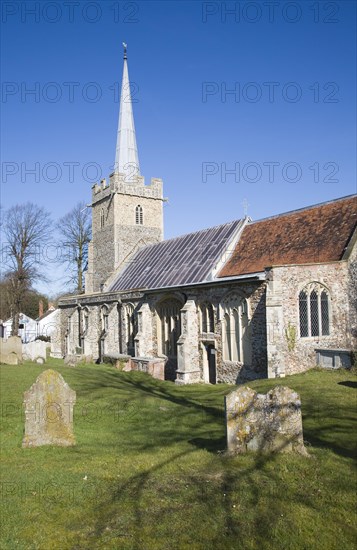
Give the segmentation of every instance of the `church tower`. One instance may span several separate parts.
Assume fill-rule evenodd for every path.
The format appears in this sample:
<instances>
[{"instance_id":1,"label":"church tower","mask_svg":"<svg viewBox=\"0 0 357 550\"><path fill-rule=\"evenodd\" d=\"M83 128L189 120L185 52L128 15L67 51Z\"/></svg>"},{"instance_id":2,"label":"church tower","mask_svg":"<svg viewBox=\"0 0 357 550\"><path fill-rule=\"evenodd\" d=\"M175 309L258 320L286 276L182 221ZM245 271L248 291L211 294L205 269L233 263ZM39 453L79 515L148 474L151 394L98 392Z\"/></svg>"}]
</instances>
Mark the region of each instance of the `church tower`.
<instances>
[{"instance_id":1,"label":"church tower","mask_svg":"<svg viewBox=\"0 0 357 550\"><path fill-rule=\"evenodd\" d=\"M124 62L114 171L109 177L109 184L104 180L92 187L92 240L89 245L88 256L88 269L86 276L85 293L104 292L117 271L124 267L136 251L144 246L160 242L163 238L163 184L161 179L152 178L150 185L145 185L144 177L141 175L136 140L127 58L127 47L124 43Z\"/></svg>"}]
</instances>

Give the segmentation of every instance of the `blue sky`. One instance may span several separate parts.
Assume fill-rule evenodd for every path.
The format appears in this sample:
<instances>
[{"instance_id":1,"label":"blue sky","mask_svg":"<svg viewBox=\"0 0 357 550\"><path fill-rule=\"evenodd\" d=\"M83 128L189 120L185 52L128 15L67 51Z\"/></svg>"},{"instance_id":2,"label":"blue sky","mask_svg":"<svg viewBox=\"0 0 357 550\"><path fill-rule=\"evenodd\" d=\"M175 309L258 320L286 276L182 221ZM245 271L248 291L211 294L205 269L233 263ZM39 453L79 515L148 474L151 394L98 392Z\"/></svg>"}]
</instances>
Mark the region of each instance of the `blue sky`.
<instances>
[{"instance_id":1,"label":"blue sky","mask_svg":"<svg viewBox=\"0 0 357 550\"><path fill-rule=\"evenodd\" d=\"M48 209L57 220L81 200L88 202L96 174L107 177L114 162L119 103L118 92L122 71L122 40L128 43L129 74L135 90L134 113L141 170L147 182L153 177L162 177L169 203L165 205L165 238L240 218L244 212L243 201L247 202L249 216L256 219L346 195L356 192L356 53L356 3L352 1L324 2L184 2L116 2L111 0L95 2L2 2L2 163L1 202L5 208L30 200ZM49 293L60 289L59 275L53 272L53 282L42 288ZM35 168L39 176L25 172Z\"/></svg>"}]
</instances>

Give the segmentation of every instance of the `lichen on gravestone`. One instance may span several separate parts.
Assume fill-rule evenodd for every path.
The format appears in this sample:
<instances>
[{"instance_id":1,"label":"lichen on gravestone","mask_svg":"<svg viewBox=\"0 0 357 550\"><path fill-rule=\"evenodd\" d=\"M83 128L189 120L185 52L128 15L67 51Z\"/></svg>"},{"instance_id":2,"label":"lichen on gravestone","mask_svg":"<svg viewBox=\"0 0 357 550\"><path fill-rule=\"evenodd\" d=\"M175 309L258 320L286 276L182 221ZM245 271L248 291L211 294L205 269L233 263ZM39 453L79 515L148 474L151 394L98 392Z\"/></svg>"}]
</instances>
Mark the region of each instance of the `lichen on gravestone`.
<instances>
[{"instance_id":1,"label":"lichen on gravestone","mask_svg":"<svg viewBox=\"0 0 357 550\"><path fill-rule=\"evenodd\" d=\"M229 453L238 454L250 451L265 453L288 452L295 452L307 456L307 452L304 446L302 426L301 405L300 397L295 391L283 386L277 386L266 394L259 394L248 387L242 386L229 394L225 398L227 441L227 448Z\"/></svg>"},{"instance_id":2,"label":"lichen on gravestone","mask_svg":"<svg viewBox=\"0 0 357 550\"><path fill-rule=\"evenodd\" d=\"M76 400L76 392L70 388L61 375L56 371L49 369L41 373L29 390L24 393L25 430L22 445L24 447L34 447L46 445L61 446L70 446L75 445L75 440L73 430L73 410Z\"/></svg>"}]
</instances>

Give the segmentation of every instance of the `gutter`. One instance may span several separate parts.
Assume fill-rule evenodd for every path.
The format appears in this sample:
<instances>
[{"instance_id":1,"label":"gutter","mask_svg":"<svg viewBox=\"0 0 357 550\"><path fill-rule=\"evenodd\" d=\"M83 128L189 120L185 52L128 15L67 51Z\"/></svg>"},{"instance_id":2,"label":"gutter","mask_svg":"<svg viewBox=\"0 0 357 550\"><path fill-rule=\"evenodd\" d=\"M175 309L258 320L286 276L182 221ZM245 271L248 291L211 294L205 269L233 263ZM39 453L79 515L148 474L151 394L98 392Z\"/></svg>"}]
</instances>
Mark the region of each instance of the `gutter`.
<instances>
[{"instance_id":1,"label":"gutter","mask_svg":"<svg viewBox=\"0 0 357 550\"><path fill-rule=\"evenodd\" d=\"M59 301L58 305L63 307L67 305L71 305L74 303L77 305L93 298L103 297L103 302L106 302L105 298L111 295L113 297L112 301L117 301L119 295L135 292L146 294L151 294L160 291L168 291L179 290L183 288L187 288L217 285L218 284L223 285L227 283L236 282L263 281L266 279L265 272L251 273L253 274L235 276L223 278L219 278L209 281L208 280L194 283L189 283L173 286L150 288L151 289L143 288L122 289L115 291L89 294L87 295L83 294L67 298L64 302Z\"/></svg>"},{"instance_id":2,"label":"gutter","mask_svg":"<svg viewBox=\"0 0 357 550\"><path fill-rule=\"evenodd\" d=\"M214 284L224 284L228 282L251 281L263 281L266 279L265 272L251 273L253 274L235 276L223 278L217 278L209 281L209 280L193 283L188 283L179 285L163 287L159 287L147 289L131 289L131 291L139 291L143 292L147 294L158 291L175 290L183 288L187 288L201 286L206 286ZM117 291L120 292L130 292L130 290L123 291Z\"/></svg>"}]
</instances>

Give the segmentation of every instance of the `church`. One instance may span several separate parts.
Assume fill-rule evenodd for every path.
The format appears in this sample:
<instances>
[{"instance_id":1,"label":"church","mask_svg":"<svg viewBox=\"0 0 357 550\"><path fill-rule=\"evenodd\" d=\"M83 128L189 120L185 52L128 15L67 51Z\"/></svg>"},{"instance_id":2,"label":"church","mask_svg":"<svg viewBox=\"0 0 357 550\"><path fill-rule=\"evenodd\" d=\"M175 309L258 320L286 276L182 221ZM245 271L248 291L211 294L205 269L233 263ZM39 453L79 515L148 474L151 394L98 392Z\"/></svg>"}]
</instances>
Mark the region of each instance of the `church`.
<instances>
[{"instance_id":1,"label":"church","mask_svg":"<svg viewBox=\"0 0 357 550\"><path fill-rule=\"evenodd\" d=\"M127 56L125 47L120 109L114 170L108 181L104 180L92 187L92 239L89 248L84 294L62 298L59 303L60 315L56 333L52 338L52 356L99 362L110 360L128 370L140 370L177 384L197 383L233 383L260 378L282 377L304 371L317 365L333 368L350 365L357 342L357 229L357 194L256 221L249 217L163 241L163 181L155 178L146 184L140 170L129 82Z\"/></svg>"}]
</instances>

